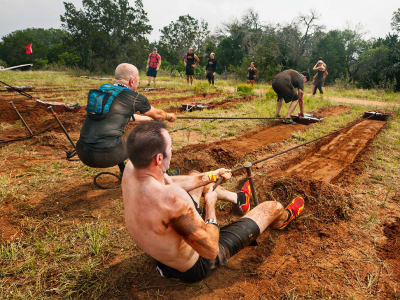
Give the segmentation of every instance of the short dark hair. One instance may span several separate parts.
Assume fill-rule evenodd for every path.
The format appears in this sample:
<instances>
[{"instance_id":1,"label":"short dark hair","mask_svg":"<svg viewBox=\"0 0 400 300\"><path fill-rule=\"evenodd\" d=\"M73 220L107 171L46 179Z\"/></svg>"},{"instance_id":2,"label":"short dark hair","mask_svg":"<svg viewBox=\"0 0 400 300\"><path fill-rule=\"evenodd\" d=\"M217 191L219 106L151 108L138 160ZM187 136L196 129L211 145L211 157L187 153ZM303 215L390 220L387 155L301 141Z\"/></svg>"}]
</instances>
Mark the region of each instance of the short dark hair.
<instances>
[{"instance_id":1,"label":"short dark hair","mask_svg":"<svg viewBox=\"0 0 400 300\"><path fill-rule=\"evenodd\" d=\"M308 72L306 71L301 72L301 74L305 76L306 76L308 82L310 79L310 77Z\"/></svg>"},{"instance_id":2,"label":"short dark hair","mask_svg":"<svg viewBox=\"0 0 400 300\"><path fill-rule=\"evenodd\" d=\"M323 60L323 58L321 57L319 57L318 60Z\"/></svg>"},{"instance_id":3,"label":"short dark hair","mask_svg":"<svg viewBox=\"0 0 400 300\"><path fill-rule=\"evenodd\" d=\"M128 156L135 168L142 169L148 167L153 159L157 154L162 153L165 158L166 154L166 142L164 137L162 134L162 129L166 129L166 125L160 121L146 121L134 127L134 128L129 134L126 143L127 148Z\"/></svg>"}]
</instances>

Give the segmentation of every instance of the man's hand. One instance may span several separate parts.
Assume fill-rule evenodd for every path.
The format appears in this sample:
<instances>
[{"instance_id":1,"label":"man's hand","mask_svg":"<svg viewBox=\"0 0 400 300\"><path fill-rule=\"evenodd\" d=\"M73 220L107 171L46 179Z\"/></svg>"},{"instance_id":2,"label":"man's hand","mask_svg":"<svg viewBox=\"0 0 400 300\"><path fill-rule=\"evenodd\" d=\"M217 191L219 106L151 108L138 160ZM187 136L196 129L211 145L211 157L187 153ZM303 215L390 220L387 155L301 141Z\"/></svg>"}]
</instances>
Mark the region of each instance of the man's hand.
<instances>
[{"instance_id":1,"label":"man's hand","mask_svg":"<svg viewBox=\"0 0 400 300\"><path fill-rule=\"evenodd\" d=\"M150 67L147 65L146 68L147 69Z\"/></svg>"},{"instance_id":2,"label":"man's hand","mask_svg":"<svg viewBox=\"0 0 400 300\"><path fill-rule=\"evenodd\" d=\"M167 119L167 121L171 122L175 122L177 119L176 115L173 113L169 113Z\"/></svg>"},{"instance_id":3,"label":"man's hand","mask_svg":"<svg viewBox=\"0 0 400 300\"><path fill-rule=\"evenodd\" d=\"M221 168L216 170L215 169L214 174L220 178L217 179L222 178L224 179L224 182L230 179L232 175L232 174L231 170L223 168Z\"/></svg>"},{"instance_id":4,"label":"man's hand","mask_svg":"<svg viewBox=\"0 0 400 300\"><path fill-rule=\"evenodd\" d=\"M159 67L157 67L156 70L157 72L159 69Z\"/></svg>"},{"instance_id":5,"label":"man's hand","mask_svg":"<svg viewBox=\"0 0 400 300\"><path fill-rule=\"evenodd\" d=\"M214 71L213 75L214 77L216 73Z\"/></svg>"},{"instance_id":6,"label":"man's hand","mask_svg":"<svg viewBox=\"0 0 400 300\"><path fill-rule=\"evenodd\" d=\"M207 75L207 72L204 72L205 75Z\"/></svg>"},{"instance_id":7,"label":"man's hand","mask_svg":"<svg viewBox=\"0 0 400 300\"><path fill-rule=\"evenodd\" d=\"M184 64L185 68L187 65L185 61Z\"/></svg>"},{"instance_id":8,"label":"man's hand","mask_svg":"<svg viewBox=\"0 0 400 300\"><path fill-rule=\"evenodd\" d=\"M197 64L192 64L193 69L196 65Z\"/></svg>"}]
</instances>

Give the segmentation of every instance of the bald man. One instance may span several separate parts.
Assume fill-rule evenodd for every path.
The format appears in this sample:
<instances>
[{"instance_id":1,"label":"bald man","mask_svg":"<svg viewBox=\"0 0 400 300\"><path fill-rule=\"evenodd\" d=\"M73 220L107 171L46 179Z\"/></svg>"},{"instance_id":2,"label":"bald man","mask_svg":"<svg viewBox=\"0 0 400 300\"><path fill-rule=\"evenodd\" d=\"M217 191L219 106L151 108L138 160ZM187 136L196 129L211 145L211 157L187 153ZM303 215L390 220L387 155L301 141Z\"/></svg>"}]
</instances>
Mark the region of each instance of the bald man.
<instances>
[{"instance_id":1,"label":"bald man","mask_svg":"<svg viewBox=\"0 0 400 300\"><path fill-rule=\"evenodd\" d=\"M137 123L153 120L166 120L173 123L176 119L175 113L167 113L163 110L152 107L146 97L136 92L139 84L139 73L136 67L130 64L124 63L117 66L115 73L114 85L108 84L101 86L99 90L90 90L88 98L87 113L76 147L77 154L84 164L94 168L106 168L118 165L122 176L125 164L124 162L128 157L125 145L125 141L121 138L123 136L125 127L131 119ZM108 113L101 114L93 112L92 105L103 102L101 95L109 95L111 94L115 95L109 107ZM94 101L90 101L94 96ZM142 115L134 114L138 112Z\"/></svg>"}]
</instances>

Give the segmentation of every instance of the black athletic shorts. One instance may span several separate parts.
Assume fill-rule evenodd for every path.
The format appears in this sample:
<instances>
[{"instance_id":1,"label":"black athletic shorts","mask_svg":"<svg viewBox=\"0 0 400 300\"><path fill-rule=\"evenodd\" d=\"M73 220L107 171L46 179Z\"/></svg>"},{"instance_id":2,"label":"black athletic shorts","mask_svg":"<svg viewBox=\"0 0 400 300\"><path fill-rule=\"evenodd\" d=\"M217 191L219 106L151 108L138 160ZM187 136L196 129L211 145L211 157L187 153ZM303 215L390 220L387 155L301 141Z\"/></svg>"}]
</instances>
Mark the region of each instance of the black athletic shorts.
<instances>
[{"instance_id":1,"label":"black athletic shorts","mask_svg":"<svg viewBox=\"0 0 400 300\"><path fill-rule=\"evenodd\" d=\"M213 79L214 77L213 73L215 73L211 70L212 71L207 70L206 73L206 78L209 79Z\"/></svg>"},{"instance_id":2,"label":"black athletic shorts","mask_svg":"<svg viewBox=\"0 0 400 300\"><path fill-rule=\"evenodd\" d=\"M76 147L76 151L79 157L84 164L90 167L95 168L106 168L115 166L125 161L128 157L127 151L124 142L122 142L116 146L112 148L106 149L96 149L89 146L78 140Z\"/></svg>"},{"instance_id":3,"label":"black athletic shorts","mask_svg":"<svg viewBox=\"0 0 400 300\"><path fill-rule=\"evenodd\" d=\"M192 65L187 65L186 68L186 73L187 77L189 75L194 75L194 67L190 66Z\"/></svg>"},{"instance_id":4,"label":"black athletic shorts","mask_svg":"<svg viewBox=\"0 0 400 300\"><path fill-rule=\"evenodd\" d=\"M219 236L219 252L216 258L212 260L206 259L200 256L198 260L187 272L181 272L162 263L157 261L157 265L156 269L159 274L164 277L180 279L187 282L196 282L203 279L209 275L218 267L227 263L229 257L231 257L247 246L253 243L260 234L260 229L256 223L251 219L245 217L239 220L221 228Z\"/></svg>"},{"instance_id":5,"label":"black athletic shorts","mask_svg":"<svg viewBox=\"0 0 400 300\"><path fill-rule=\"evenodd\" d=\"M147 73L147 76L152 77L157 77L157 69L149 66Z\"/></svg>"},{"instance_id":6,"label":"black athletic shorts","mask_svg":"<svg viewBox=\"0 0 400 300\"><path fill-rule=\"evenodd\" d=\"M278 96L277 101L282 98L284 99L285 103L288 103L294 101L299 100L299 97L296 90L292 84L290 79L282 78L278 78L280 79L274 79L272 83L272 87L275 92L276 92Z\"/></svg>"},{"instance_id":7,"label":"black athletic shorts","mask_svg":"<svg viewBox=\"0 0 400 300\"><path fill-rule=\"evenodd\" d=\"M246 79L251 80L255 80L255 79L254 75L253 77L251 77L250 76Z\"/></svg>"}]
</instances>

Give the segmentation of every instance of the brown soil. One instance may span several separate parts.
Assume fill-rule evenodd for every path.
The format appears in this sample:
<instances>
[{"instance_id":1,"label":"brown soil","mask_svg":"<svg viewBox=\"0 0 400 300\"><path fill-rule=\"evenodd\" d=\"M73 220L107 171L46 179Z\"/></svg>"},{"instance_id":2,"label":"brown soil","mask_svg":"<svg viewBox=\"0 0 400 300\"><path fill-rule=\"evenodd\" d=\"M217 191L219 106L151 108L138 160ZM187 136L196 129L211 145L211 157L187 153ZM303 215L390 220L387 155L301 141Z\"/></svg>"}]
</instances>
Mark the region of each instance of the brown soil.
<instances>
[{"instance_id":1,"label":"brown soil","mask_svg":"<svg viewBox=\"0 0 400 300\"><path fill-rule=\"evenodd\" d=\"M186 146L175 153L172 159L172 165L180 168L184 173L194 169L201 171L205 171L217 167L227 167L231 168L244 159L245 155L250 155L255 150L259 150L268 145L280 142L286 139L294 132L304 130L309 127L301 124L291 125L283 124L281 121L271 123L269 126L254 129L237 138L229 138L219 142L207 144L199 144ZM325 117L342 114L350 109L346 106L334 106L321 109L314 112Z\"/></svg>"},{"instance_id":2,"label":"brown soil","mask_svg":"<svg viewBox=\"0 0 400 300\"><path fill-rule=\"evenodd\" d=\"M389 262L392 271L394 275L394 278L400 279L400 222L400 218L396 218L395 222L389 224L385 224L383 231L385 235L386 239L379 248L379 253L381 258Z\"/></svg>"},{"instance_id":3,"label":"brown soil","mask_svg":"<svg viewBox=\"0 0 400 300\"><path fill-rule=\"evenodd\" d=\"M341 174L345 167L353 163L358 155L374 137L387 122L370 120L366 120L340 133L333 138L326 144L318 148L315 152L311 151L299 161L293 162L284 168L280 174L287 176L294 174L300 174L303 176L309 176L315 179L330 182Z\"/></svg>"},{"instance_id":4,"label":"brown soil","mask_svg":"<svg viewBox=\"0 0 400 300\"><path fill-rule=\"evenodd\" d=\"M249 102L253 100L256 97L254 96L250 96L248 97L242 97L238 98L228 99L221 101L214 101L206 103L209 104L214 105L214 108L229 109L233 108L233 107L239 103ZM166 111L174 113L179 113L181 112L181 108L176 107L173 107L166 109Z\"/></svg>"}]
</instances>

